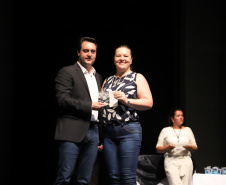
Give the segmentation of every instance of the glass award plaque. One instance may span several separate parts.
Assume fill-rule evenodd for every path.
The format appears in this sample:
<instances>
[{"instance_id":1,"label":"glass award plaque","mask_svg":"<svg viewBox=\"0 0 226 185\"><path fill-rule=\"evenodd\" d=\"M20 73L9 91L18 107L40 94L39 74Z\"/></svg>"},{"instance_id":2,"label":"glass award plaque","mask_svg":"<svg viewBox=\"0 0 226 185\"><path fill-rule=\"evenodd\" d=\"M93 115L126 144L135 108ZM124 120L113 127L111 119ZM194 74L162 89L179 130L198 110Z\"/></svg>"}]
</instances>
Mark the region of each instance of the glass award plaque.
<instances>
[{"instance_id":1,"label":"glass award plaque","mask_svg":"<svg viewBox=\"0 0 226 185\"><path fill-rule=\"evenodd\" d=\"M103 92L99 92L98 97L98 101L105 104L105 105L109 105L109 107L114 107L118 105L118 100L114 98L114 91L105 91Z\"/></svg>"}]
</instances>

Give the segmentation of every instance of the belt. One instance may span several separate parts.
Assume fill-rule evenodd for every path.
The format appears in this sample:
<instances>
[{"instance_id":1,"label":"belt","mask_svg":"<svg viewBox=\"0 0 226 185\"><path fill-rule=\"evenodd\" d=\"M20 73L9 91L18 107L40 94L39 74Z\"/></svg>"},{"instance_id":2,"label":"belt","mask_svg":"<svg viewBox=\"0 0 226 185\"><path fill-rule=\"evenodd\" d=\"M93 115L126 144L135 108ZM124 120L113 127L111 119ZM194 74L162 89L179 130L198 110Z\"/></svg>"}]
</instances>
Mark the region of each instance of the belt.
<instances>
[{"instance_id":1,"label":"belt","mask_svg":"<svg viewBox=\"0 0 226 185\"><path fill-rule=\"evenodd\" d=\"M108 125L113 126L123 126L128 124L132 122L122 122L112 121L110 122L106 122L105 125L108 126Z\"/></svg>"},{"instance_id":2,"label":"belt","mask_svg":"<svg viewBox=\"0 0 226 185\"><path fill-rule=\"evenodd\" d=\"M167 157L172 158L177 158L181 159L185 157L190 157L190 155L167 155Z\"/></svg>"}]
</instances>

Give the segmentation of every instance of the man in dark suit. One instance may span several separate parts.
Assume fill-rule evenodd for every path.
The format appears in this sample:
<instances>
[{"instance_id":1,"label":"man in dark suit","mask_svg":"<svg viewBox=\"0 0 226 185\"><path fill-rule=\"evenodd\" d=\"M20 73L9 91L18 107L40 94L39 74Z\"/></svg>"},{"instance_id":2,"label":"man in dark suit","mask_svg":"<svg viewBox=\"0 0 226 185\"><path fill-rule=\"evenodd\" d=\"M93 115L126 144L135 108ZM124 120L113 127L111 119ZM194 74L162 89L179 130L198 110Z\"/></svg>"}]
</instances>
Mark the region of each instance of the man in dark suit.
<instances>
[{"instance_id":1,"label":"man in dark suit","mask_svg":"<svg viewBox=\"0 0 226 185\"><path fill-rule=\"evenodd\" d=\"M69 184L74 170L76 175L76 185L84 185L89 184L92 172L93 165L97 156L99 140L98 127L98 112L105 104L98 102L98 93L101 89L102 78L95 70L92 66L96 58L97 46L96 39L88 37L84 37L80 39L78 51L77 52L79 59L74 65L64 67L60 69L55 79L56 97L59 110L59 116L57 123L55 135L55 139L59 141L59 159L57 176L54 185L62 185Z\"/></svg>"}]
</instances>

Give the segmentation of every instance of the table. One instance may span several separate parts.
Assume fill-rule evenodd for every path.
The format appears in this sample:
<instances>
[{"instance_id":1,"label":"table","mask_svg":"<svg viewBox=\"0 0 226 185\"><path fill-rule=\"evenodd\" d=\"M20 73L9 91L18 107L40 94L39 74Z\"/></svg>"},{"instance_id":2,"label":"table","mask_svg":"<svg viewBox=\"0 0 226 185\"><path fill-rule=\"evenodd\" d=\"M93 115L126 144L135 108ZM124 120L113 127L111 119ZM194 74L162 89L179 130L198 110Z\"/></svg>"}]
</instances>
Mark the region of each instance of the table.
<instances>
[{"instance_id":1,"label":"table","mask_svg":"<svg viewBox=\"0 0 226 185\"><path fill-rule=\"evenodd\" d=\"M226 175L214 174L206 174L194 173L193 176L191 185L226 185Z\"/></svg>"}]
</instances>

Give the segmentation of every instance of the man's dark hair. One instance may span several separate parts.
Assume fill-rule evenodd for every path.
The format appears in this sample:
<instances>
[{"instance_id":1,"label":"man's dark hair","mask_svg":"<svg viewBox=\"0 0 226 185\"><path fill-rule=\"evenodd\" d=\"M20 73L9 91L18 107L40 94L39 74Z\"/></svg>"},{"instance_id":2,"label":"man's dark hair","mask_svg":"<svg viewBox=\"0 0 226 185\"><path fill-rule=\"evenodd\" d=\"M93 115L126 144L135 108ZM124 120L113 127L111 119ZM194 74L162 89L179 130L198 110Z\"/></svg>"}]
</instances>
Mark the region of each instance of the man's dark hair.
<instances>
[{"instance_id":1,"label":"man's dark hair","mask_svg":"<svg viewBox=\"0 0 226 185\"><path fill-rule=\"evenodd\" d=\"M81 38L80 38L78 43L77 50L79 53L81 49L81 47L83 42L86 41L94 43L96 46L97 49L97 42L95 38L89 37L83 37Z\"/></svg>"}]
</instances>

